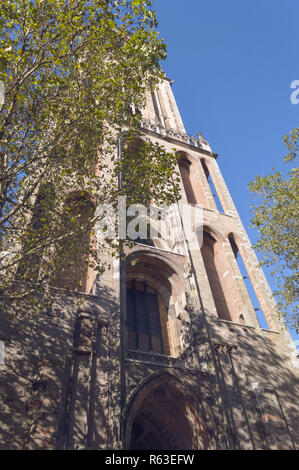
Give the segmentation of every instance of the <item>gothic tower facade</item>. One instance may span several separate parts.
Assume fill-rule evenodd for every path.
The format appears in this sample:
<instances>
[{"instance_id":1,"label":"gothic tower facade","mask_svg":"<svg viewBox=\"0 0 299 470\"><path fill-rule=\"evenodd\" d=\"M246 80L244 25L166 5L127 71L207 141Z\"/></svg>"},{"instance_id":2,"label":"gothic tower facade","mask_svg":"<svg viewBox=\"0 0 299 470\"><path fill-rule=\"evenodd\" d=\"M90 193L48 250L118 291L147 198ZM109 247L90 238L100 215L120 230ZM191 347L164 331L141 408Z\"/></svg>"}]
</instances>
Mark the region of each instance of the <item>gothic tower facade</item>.
<instances>
[{"instance_id":1,"label":"gothic tower facade","mask_svg":"<svg viewBox=\"0 0 299 470\"><path fill-rule=\"evenodd\" d=\"M166 239L160 236L149 240L139 240L132 249L127 249L125 260L107 258L112 267L99 277L90 269L79 293L59 294L59 279L55 280L57 299L52 309L42 313L32 321L24 318L1 319L1 339L5 345L5 362L0 365L2 406L0 417L2 424L0 447L6 449L146 449L150 450L241 449L293 449L299 447L298 412L296 405L296 383L298 379L298 360L293 342L276 313L272 294L251 245L217 163L217 156L200 134L195 138L186 133L172 90L171 81L165 79L147 99L147 106L142 112L142 133L153 141L177 152L182 198L173 209L171 236ZM244 277L250 279L266 323L260 324ZM190 243L186 225L186 207L190 209L188 222L198 243ZM83 272L80 268L72 274L72 280ZM84 201L76 201L76 208L84 206Z\"/></svg>"}]
</instances>

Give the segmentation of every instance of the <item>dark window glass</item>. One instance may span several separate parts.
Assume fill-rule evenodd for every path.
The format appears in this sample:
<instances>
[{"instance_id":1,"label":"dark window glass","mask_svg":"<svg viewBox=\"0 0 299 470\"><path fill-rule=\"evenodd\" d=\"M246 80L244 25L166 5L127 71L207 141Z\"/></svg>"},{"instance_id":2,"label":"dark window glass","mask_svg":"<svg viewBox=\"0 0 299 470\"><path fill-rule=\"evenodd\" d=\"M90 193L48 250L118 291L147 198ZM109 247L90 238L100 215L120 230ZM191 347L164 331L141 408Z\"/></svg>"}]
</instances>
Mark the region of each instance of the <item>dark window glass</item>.
<instances>
[{"instance_id":1,"label":"dark window glass","mask_svg":"<svg viewBox=\"0 0 299 470\"><path fill-rule=\"evenodd\" d=\"M138 331L143 332L148 332L148 328L146 311L145 298L145 292L143 291L135 290L136 309L138 324Z\"/></svg>"},{"instance_id":2,"label":"dark window glass","mask_svg":"<svg viewBox=\"0 0 299 470\"><path fill-rule=\"evenodd\" d=\"M155 335L160 335L161 333L160 317L159 313L158 300L156 294L147 293L148 306L150 323L150 325L151 333Z\"/></svg>"},{"instance_id":3,"label":"dark window glass","mask_svg":"<svg viewBox=\"0 0 299 470\"><path fill-rule=\"evenodd\" d=\"M127 289L127 316L128 338L128 347L131 349L138 349L144 351L151 351L159 353L163 353L163 346L158 299L157 293L149 293L145 283L142 291L140 287L136 290L136 283L133 281Z\"/></svg>"},{"instance_id":4,"label":"dark window glass","mask_svg":"<svg viewBox=\"0 0 299 470\"><path fill-rule=\"evenodd\" d=\"M134 310L134 293L133 289L127 289L127 313L128 311L127 320L128 328L131 330L136 330L136 324Z\"/></svg>"}]
</instances>

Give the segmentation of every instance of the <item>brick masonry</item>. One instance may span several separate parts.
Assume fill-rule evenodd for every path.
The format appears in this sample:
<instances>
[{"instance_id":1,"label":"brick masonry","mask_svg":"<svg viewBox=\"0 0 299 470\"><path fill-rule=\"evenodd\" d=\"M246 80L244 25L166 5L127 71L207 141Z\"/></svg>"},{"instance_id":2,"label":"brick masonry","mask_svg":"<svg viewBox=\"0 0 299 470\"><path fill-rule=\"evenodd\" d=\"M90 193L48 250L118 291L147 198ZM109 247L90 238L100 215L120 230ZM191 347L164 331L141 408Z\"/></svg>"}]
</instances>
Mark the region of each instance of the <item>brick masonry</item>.
<instances>
[{"instance_id":1,"label":"brick masonry","mask_svg":"<svg viewBox=\"0 0 299 470\"><path fill-rule=\"evenodd\" d=\"M89 274L86 293L62 295L58 288L54 308L33 318L8 320L2 313L0 325L0 340L5 344L5 361L0 366L1 407L0 412L0 449L121 449L140 448L157 449L293 449L299 446L297 391L299 365L291 338L276 314L271 292L243 226L209 144L199 135L197 139L187 136L169 82L165 81L148 100L148 105L143 111L145 135L170 150L174 149L183 157L180 164L182 198L177 209L177 221L183 204L200 204L203 208L204 245L201 249L188 248L182 225L177 230L174 246L166 240L159 240L152 246L140 244L128 251L126 261L106 259L112 267L99 279L94 272ZM149 283L159 294L163 338L169 336L165 354L128 350L126 330L126 281L131 279ZM261 329L236 260L230 234L239 250L270 329ZM224 211L219 213L207 179L207 172L212 179Z\"/></svg>"}]
</instances>

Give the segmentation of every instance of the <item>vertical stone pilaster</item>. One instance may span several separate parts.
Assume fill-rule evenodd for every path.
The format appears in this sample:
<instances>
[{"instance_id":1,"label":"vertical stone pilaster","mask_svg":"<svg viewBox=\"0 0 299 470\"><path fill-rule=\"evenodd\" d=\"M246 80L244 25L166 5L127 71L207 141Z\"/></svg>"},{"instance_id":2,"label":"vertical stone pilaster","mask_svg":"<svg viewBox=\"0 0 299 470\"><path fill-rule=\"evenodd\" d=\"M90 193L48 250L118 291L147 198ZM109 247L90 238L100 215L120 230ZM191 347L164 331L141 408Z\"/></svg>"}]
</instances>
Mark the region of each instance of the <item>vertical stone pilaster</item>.
<instances>
[{"instance_id":1,"label":"vertical stone pilaster","mask_svg":"<svg viewBox=\"0 0 299 470\"><path fill-rule=\"evenodd\" d=\"M225 213L231 215L236 215L236 209L225 182L221 172L218 166L216 159L211 157L205 159L206 164L218 195L220 201L222 206Z\"/></svg>"},{"instance_id":2,"label":"vertical stone pilaster","mask_svg":"<svg viewBox=\"0 0 299 470\"><path fill-rule=\"evenodd\" d=\"M109 398L108 393L108 371L109 345L107 333L108 329L107 325L99 325L101 339L98 357L93 365L94 389L90 389L90 400L94 399L95 406L91 410L91 402L89 408L89 420L88 441L89 449L90 447L102 450L109 449L109 442L111 442L111 431L109 427L109 406L108 402Z\"/></svg>"},{"instance_id":3,"label":"vertical stone pilaster","mask_svg":"<svg viewBox=\"0 0 299 470\"><path fill-rule=\"evenodd\" d=\"M259 324L249 295L242 275L239 268L236 258L229 241L226 241L224 245L224 254L228 261L230 268L230 272L228 275L231 285L236 297L233 302L237 301L234 307L235 312L234 317L234 321L239 322L239 316L243 314L246 324L259 328Z\"/></svg>"},{"instance_id":4,"label":"vertical stone pilaster","mask_svg":"<svg viewBox=\"0 0 299 470\"><path fill-rule=\"evenodd\" d=\"M252 386L255 393L257 406L257 410L266 445L269 450L286 450L295 449L295 447L285 415L279 398L275 389L269 383L260 383L256 382L252 384Z\"/></svg>"},{"instance_id":5,"label":"vertical stone pilaster","mask_svg":"<svg viewBox=\"0 0 299 470\"><path fill-rule=\"evenodd\" d=\"M244 388L244 386L240 361L238 356L240 353L236 347L227 347L228 354L231 370L232 381L236 405L234 408L235 420L237 425L240 445L240 448L246 450L252 450L256 448L254 437L248 411L248 399L247 401L248 394Z\"/></svg>"},{"instance_id":6,"label":"vertical stone pilaster","mask_svg":"<svg viewBox=\"0 0 299 470\"><path fill-rule=\"evenodd\" d=\"M180 113L176 102L172 91L171 86L169 81L168 80L165 84L165 89L169 103L174 124L176 125L173 127L183 133L185 133L186 132Z\"/></svg>"},{"instance_id":7,"label":"vertical stone pilaster","mask_svg":"<svg viewBox=\"0 0 299 470\"><path fill-rule=\"evenodd\" d=\"M238 247L249 276L262 310L265 316L269 328L275 330L281 330L282 325L276 312L276 304L269 286L263 271L259 266L259 262L243 226L239 218L238 220L238 225L240 226L239 237L240 243L239 241Z\"/></svg>"},{"instance_id":8,"label":"vertical stone pilaster","mask_svg":"<svg viewBox=\"0 0 299 470\"><path fill-rule=\"evenodd\" d=\"M204 194L204 198L206 202L206 206L205 204L204 207L210 209L218 211L217 206L213 195L207 178L202 165L201 161L200 161L198 162L197 163L197 169L199 176L199 183Z\"/></svg>"}]
</instances>

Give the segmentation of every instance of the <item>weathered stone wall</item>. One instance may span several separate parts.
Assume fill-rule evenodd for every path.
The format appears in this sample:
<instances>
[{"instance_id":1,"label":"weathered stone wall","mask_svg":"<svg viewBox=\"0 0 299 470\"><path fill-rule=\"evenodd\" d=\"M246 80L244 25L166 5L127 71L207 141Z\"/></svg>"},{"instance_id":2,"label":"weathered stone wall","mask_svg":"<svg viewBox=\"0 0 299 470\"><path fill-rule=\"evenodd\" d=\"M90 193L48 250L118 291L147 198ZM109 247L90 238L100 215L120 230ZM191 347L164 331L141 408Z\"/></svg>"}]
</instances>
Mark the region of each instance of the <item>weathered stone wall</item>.
<instances>
[{"instance_id":1,"label":"weathered stone wall","mask_svg":"<svg viewBox=\"0 0 299 470\"><path fill-rule=\"evenodd\" d=\"M100 306L97 297L90 295L62 296L57 289L57 300L52 309L33 318L21 319L6 319L3 313L1 319L0 339L5 343L5 363L0 366L0 379L1 401L0 419L1 423L0 448L5 449L104 448L117 446L118 437L113 434L114 414L119 408L119 309L113 293L106 288L101 290L101 302Z\"/></svg>"},{"instance_id":2,"label":"weathered stone wall","mask_svg":"<svg viewBox=\"0 0 299 470\"><path fill-rule=\"evenodd\" d=\"M277 316L270 290L218 167L215 155L201 136L190 145L168 81L155 94L144 113L145 120L156 120L145 132L148 137L181 154L189 161L187 173L191 175L194 198L203 205L203 227L214 240L212 249L193 248L189 250L181 229L177 231L173 245L162 239L152 247L139 244L127 253L127 262L106 258L111 267L99 280L94 272L88 272L90 294L65 295L57 288L57 300L52 309L35 317L7 319L2 311L0 322L0 340L5 343L5 363L0 366L1 407L0 412L0 448L5 449L129 449L132 443L145 445L146 437L138 437L137 425L147 426L172 448L290 449L299 446L297 395L298 365L291 340ZM126 339L126 271L128 278L152 279L165 303L163 333L168 332L170 355L129 351ZM233 235L268 323L269 330L261 329L228 237ZM225 318L220 314L221 302L215 295L213 275L207 273L209 265L217 274L227 307ZM224 211L219 213L207 180L207 170L212 179ZM129 269L128 260L139 258L144 264L144 273L140 267ZM189 203L183 181L181 181L182 199L180 205ZM183 428L185 438L178 439ZM149 445L158 445L154 438ZM193 213L193 228L197 230Z\"/></svg>"}]
</instances>

